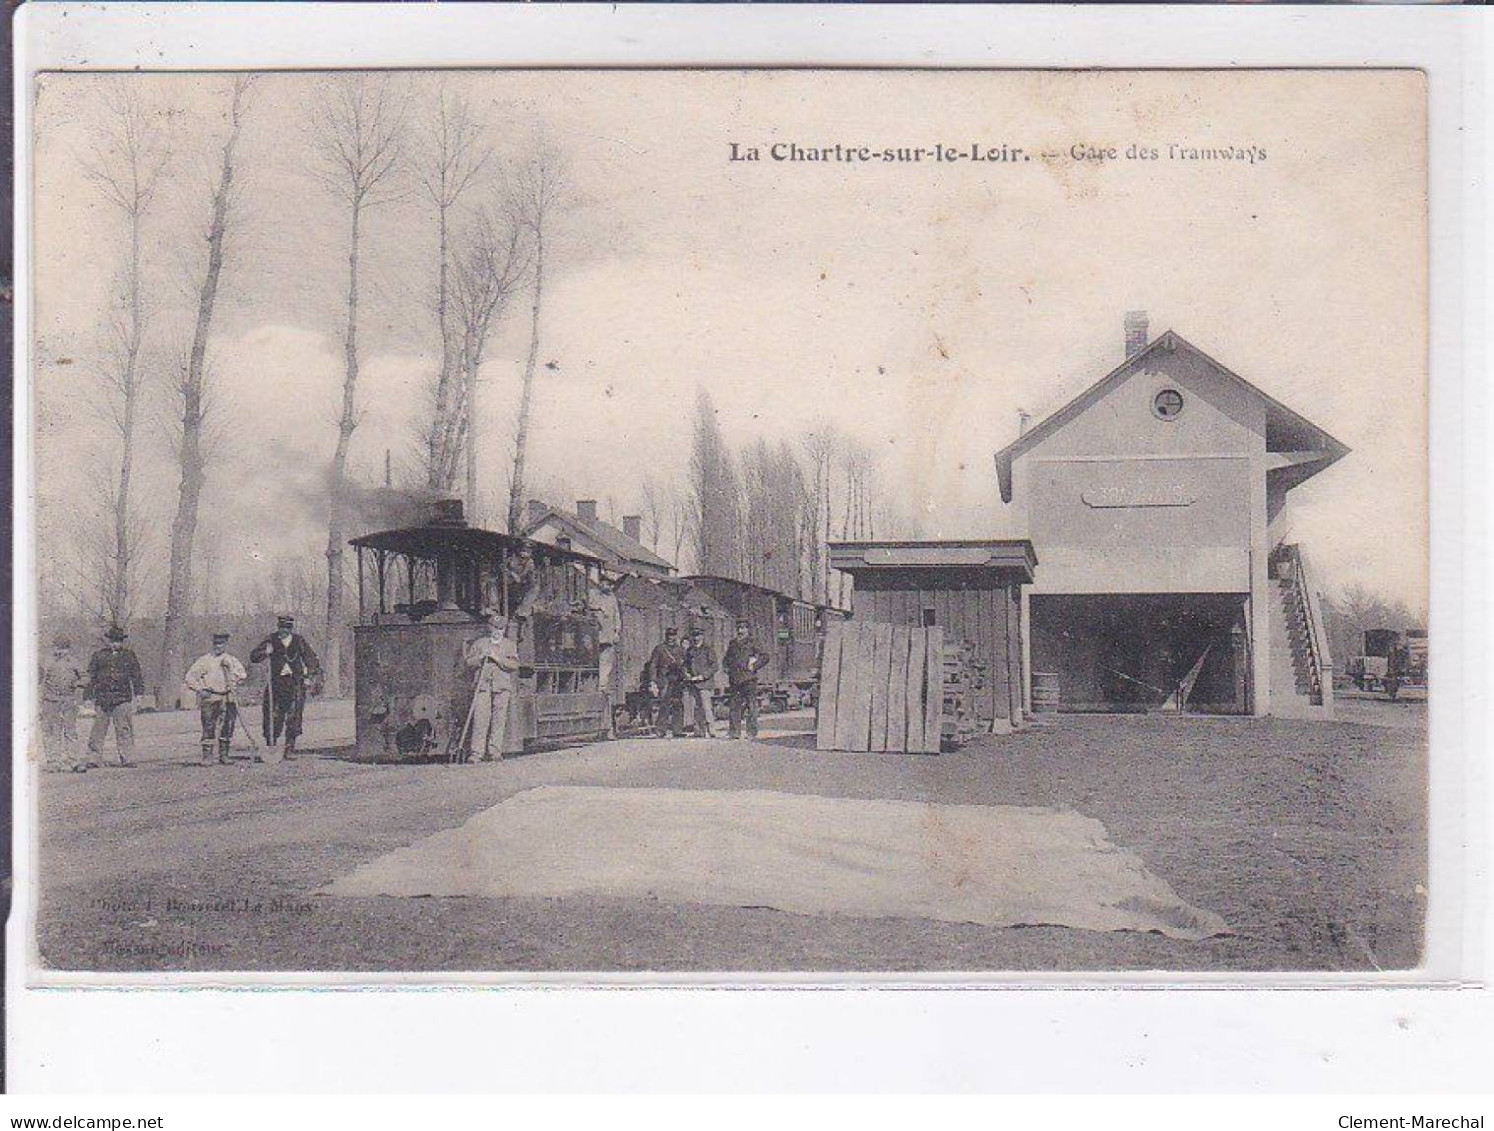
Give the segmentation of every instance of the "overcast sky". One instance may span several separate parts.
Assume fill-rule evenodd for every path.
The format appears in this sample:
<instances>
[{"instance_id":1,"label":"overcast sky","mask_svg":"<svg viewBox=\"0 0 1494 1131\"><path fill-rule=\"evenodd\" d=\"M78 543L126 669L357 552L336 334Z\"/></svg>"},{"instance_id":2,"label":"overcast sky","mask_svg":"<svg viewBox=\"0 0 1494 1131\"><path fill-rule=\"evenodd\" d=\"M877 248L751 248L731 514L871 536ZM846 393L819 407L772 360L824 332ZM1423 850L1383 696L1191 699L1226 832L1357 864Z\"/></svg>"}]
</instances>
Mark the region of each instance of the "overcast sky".
<instances>
[{"instance_id":1,"label":"overcast sky","mask_svg":"<svg viewBox=\"0 0 1494 1131\"><path fill-rule=\"evenodd\" d=\"M1124 311L1149 310L1153 335L1170 328L1351 446L1353 454L1294 493L1292 537L1308 547L1329 590L1358 580L1420 609L1426 605L1426 292L1424 91L1415 72L1067 73L558 72L458 73L444 78L486 117L501 161L540 129L567 155L576 193L550 260L541 361L531 454L535 482L637 511L640 475L681 476L687 460L695 388L709 389L733 442L791 437L826 419L881 452L885 490L928 538L1019 534L998 493L992 455L1014 437L1019 407L1039 418L1120 363ZM228 449L211 476L204 509L225 573L237 577L284 553L315 553L341 380L346 221L306 171L305 108L318 97L318 76L285 74L258 82L243 143L243 223L231 246L211 355L227 409ZM72 518L112 460L90 394L110 285L123 255L123 227L80 171L103 101L98 76L50 76L41 81L36 122L36 375L43 538L60 554L74 545ZM416 195L373 212L365 232L364 416L352 443L354 468L373 479L391 448L397 467L411 463L411 424L439 355L430 305L436 240L430 210ZM204 156L221 126L227 83L219 76L134 76L172 131L175 158L147 242L157 355L189 335L210 171ZM522 298L492 343L484 373L482 475L497 499L528 327ZM771 143L883 147L1020 146L1032 159L1005 162L789 163L769 159ZM160 428L147 434L145 505L165 532L177 486ZM1256 161L1169 160L1168 145L1255 150ZM405 75L415 137L432 80ZM1116 161L1074 161L1073 145L1117 149ZM761 147L763 162L729 162L731 143ZM1125 160L1132 143L1159 150L1158 160Z\"/></svg>"}]
</instances>

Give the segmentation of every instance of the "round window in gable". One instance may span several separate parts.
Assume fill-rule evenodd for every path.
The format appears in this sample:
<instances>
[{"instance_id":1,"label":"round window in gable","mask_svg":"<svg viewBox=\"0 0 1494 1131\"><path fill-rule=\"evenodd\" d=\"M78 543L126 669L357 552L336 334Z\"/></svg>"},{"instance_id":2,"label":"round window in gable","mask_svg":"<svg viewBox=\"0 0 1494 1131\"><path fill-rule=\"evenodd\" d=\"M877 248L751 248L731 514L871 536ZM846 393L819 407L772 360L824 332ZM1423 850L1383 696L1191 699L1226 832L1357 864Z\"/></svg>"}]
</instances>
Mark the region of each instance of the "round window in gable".
<instances>
[{"instance_id":1,"label":"round window in gable","mask_svg":"<svg viewBox=\"0 0 1494 1131\"><path fill-rule=\"evenodd\" d=\"M1168 388L1162 390L1155 395L1153 402L1153 412L1160 420L1172 420L1179 416L1183 410L1184 400L1182 394L1176 389Z\"/></svg>"}]
</instances>

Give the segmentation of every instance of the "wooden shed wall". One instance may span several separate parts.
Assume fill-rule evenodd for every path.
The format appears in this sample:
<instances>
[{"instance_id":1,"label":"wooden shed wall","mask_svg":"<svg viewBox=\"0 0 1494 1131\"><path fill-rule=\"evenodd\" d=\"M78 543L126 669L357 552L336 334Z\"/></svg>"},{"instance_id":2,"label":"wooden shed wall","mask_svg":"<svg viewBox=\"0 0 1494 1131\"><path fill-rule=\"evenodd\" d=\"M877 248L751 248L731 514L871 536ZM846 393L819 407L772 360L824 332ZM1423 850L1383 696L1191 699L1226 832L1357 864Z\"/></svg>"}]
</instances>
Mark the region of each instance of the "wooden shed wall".
<instances>
[{"instance_id":1,"label":"wooden shed wall","mask_svg":"<svg viewBox=\"0 0 1494 1131\"><path fill-rule=\"evenodd\" d=\"M923 576L906 572L889 571L885 574L871 571L858 575L853 598L855 619L896 625L923 626L925 608L933 611L933 624L944 628L948 638L961 640L971 646L984 669L984 680L975 697L977 717L984 721L1019 718L1022 691L1020 631L1020 587L988 577L966 578L956 575Z\"/></svg>"}]
</instances>

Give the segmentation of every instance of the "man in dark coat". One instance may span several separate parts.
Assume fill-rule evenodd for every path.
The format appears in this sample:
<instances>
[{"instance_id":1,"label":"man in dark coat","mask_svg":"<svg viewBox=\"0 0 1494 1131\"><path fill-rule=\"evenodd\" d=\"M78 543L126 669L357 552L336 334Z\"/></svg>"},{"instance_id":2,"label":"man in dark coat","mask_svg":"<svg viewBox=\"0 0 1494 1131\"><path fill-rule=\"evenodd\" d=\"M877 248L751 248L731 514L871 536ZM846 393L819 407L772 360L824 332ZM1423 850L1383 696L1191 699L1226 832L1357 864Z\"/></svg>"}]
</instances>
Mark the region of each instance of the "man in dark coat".
<instances>
[{"instance_id":1,"label":"man in dark coat","mask_svg":"<svg viewBox=\"0 0 1494 1131\"><path fill-rule=\"evenodd\" d=\"M125 646L126 632L117 625L111 625L105 635L105 646L94 653L90 661L84 699L93 703L96 711L88 740L88 767L102 766L103 746L109 727L114 727L120 766L133 766L133 719L136 697L144 694L145 688L141 666L134 652Z\"/></svg>"},{"instance_id":2,"label":"man in dark coat","mask_svg":"<svg viewBox=\"0 0 1494 1131\"><path fill-rule=\"evenodd\" d=\"M728 679L729 736L734 739L741 737L743 719L745 715L748 738L756 738L758 733L758 672L767 657L751 638L749 621L740 618L736 625L736 635L728 646L723 661Z\"/></svg>"},{"instance_id":3,"label":"man in dark coat","mask_svg":"<svg viewBox=\"0 0 1494 1131\"><path fill-rule=\"evenodd\" d=\"M283 732L285 739L285 757L289 760L294 753L296 741L302 732L303 714L308 685L319 681L321 673L319 658L304 637L294 632L294 618L288 615L277 617L277 630L254 648L250 654L250 663L269 662L269 675L262 710L263 730L267 746L274 746Z\"/></svg>"},{"instance_id":4,"label":"man in dark coat","mask_svg":"<svg viewBox=\"0 0 1494 1131\"><path fill-rule=\"evenodd\" d=\"M711 682L717 670L717 666L713 651L706 639L703 629L697 627L691 630L691 638L683 656L683 675L685 689L691 700L695 734L699 737L711 737Z\"/></svg>"},{"instance_id":5,"label":"man in dark coat","mask_svg":"<svg viewBox=\"0 0 1494 1131\"><path fill-rule=\"evenodd\" d=\"M659 702L659 713L656 721L659 729L673 739L683 728L683 656L678 643L678 629L666 628L664 641L655 647L644 672L646 685Z\"/></svg>"}]
</instances>

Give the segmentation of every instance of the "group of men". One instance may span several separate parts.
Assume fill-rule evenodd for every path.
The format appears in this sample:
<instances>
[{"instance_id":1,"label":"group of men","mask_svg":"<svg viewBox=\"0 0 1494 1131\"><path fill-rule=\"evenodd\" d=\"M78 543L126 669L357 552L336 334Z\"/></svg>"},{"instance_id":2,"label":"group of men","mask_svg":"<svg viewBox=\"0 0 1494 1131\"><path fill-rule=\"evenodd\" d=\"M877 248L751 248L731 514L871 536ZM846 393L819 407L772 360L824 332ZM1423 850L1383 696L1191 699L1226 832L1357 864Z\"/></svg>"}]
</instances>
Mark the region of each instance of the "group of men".
<instances>
[{"instance_id":1,"label":"group of men","mask_svg":"<svg viewBox=\"0 0 1494 1131\"><path fill-rule=\"evenodd\" d=\"M643 683L658 702L657 727L670 738L684 732L684 706L687 695L691 702L695 736L711 737L711 687L718 669L716 658L702 628L692 628L688 645L681 647L677 628L666 628L664 640L654 648L644 672ZM752 639L749 621L740 618L721 662L727 677L727 693L729 738L742 738L744 721L748 738L758 737L758 673L768 658Z\"/></svg>"},{"instance_id":2,"label":"group of men","mask_svg":"<svg viewBox=\"0 0 1494 1131\"><path fill-rule=\"evenodd\" d=\"M110 625L102 647L93 654L85 671L74 660L71 641L65 637L55 639L51 658L43 664L40 677L43 769L80 772L104 766L104 745L110 728L114 731L118 766L133 767L135 702L146 692L139 657L126 645L127 633L118 625ZM265 746L274 749L283 737L285 759L294 757L296 742L301 733L307 690L320 679L320 660L305 638L294 631L294 618L286 614L277 618L277 630L250 650L249 662L269 665L261 711ZM183 679L187 689L196 695L201 724L200 765L227 764L238 719L237 688L249 678L243 663L228 651L229 632L214 632L211 650L193 662ZM76 723L80 704L92 704L94 715L85 749L79 750ZM265 760L256 750L255 761Z\"/></svg>"}]
</instances>

